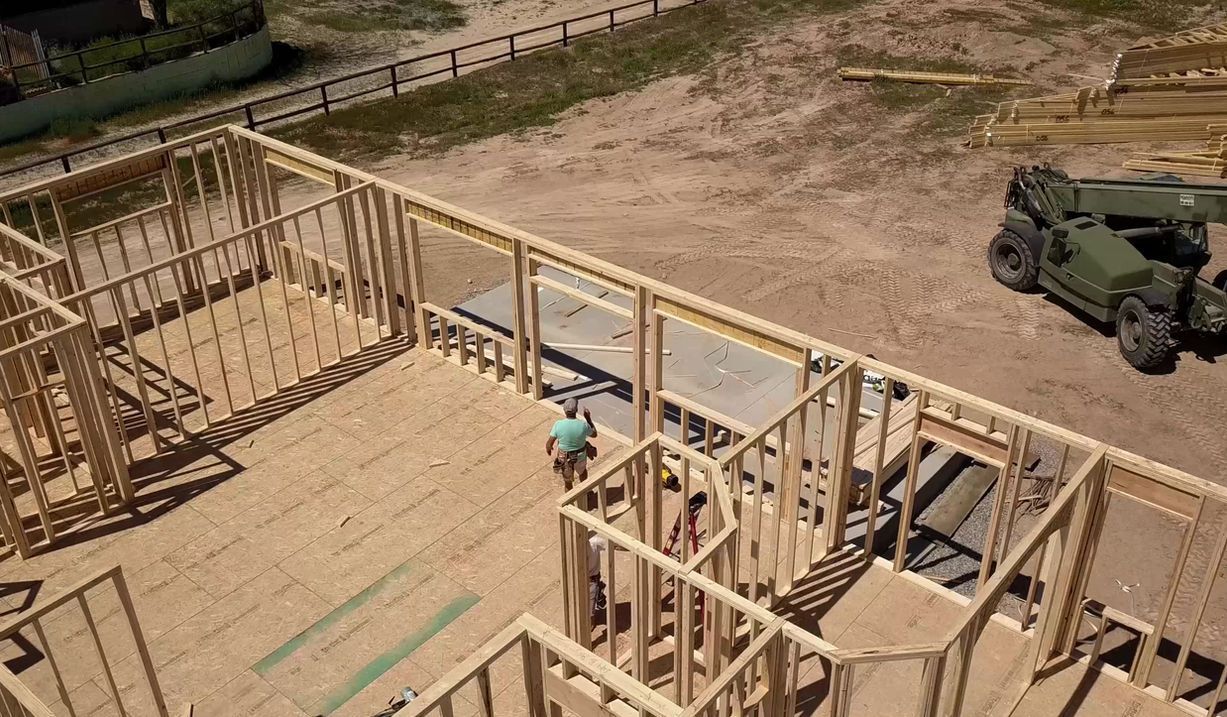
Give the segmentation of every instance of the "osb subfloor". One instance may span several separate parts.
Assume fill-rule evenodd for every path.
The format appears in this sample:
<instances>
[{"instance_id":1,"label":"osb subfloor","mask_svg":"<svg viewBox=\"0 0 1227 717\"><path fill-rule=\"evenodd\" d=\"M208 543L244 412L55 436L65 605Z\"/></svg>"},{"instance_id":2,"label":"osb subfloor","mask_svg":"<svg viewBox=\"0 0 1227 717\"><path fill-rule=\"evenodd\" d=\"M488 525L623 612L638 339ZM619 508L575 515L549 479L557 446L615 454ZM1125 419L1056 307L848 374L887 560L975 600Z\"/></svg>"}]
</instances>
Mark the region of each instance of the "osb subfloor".
<instances>
[{"instance_id":1,"label":"osb subfloor","mask_svg":"<svg viewBox=\"0 0 1227 717\"><path fill-rule=\"evenodd\" d=\"M393 343L367 351L345 370L348 378L314 399L264 422L255 414L247 421L249 432L212 443L203 439L145 466L139 509L128 520L87 533L80 541L24 562L12 558L0 565L5 600L13 607L54 594L86 574L119 563L124 567L170 709L192 700L203 714L371 714L406 685L421 690L524 611L556 624L560 615L555 504L560 491L541 446L554 413L424 352ZM45 626L79 715L106 701L107 687L78 611L68 609ZM137 714L149 714L137 664L112 596L99 594L93 605L109 655L121 662L117 677L126 705ZM48 662L10 644L3 655L48 703L57 699ZM509 683L511 672L503 670L496 689Z\"/></svg>"},{"instance_id":2,"label":"osb subfloor","mask_svg":"<svg viewBox=\"0 0 1227 717\"><path fill-rule=\"evenodd\" d=\"M1047 717L1053 715L1090 715L1094 717L1132 717L1136 715L1152 715L1156 717L1176 717L1188 714L1171 704L1164 703L1140 691L1127 687L1119 680L1078 664L1061 666L1031 688L1013 713L1014 717Z\"/></svg>"},{"instance_id":3,"label":"osb subfloor","mask_svg":"<svg viewBox=\"0 0 1227 717\"><path fill-rule=\"evenodd\" d=\"M404 687L425 688L525 611L557 626L561 621L556 503L560 491L541 446L555 413L395 339L371 346L333 366L245 410L242 388L254 385L256 396L285 385L293 351L305 375L317 371L310 325L332 338L332 356L358 349L353 328L333 329L325 304L284 300L276 286L261 286L268 318L255 311L256 292L216 303L217 347L204 311L191 314L192 341L207 364L201 369L206 405L224 407L223 375L235 393L236 415L132 470L140 499L132 512L82 524L62 539L61 547L26 561L0 561L0 598L14 613L100 569L123 565L170 709L194 702L202 715L371 715ZM841 647L926 643L941 639L958 620L958 605L887 570L840 554L799 583L780 610L808 629ZM116 714L85 623L76 608L63 608L44 623L77 714ZM994 624L985 631L968 697L968 714L1002 714L1014 702L1025 639ZM1162 710L1161 704L1108 678L1086 687L1071 670L1044 681L1023 703L1023 714L1052 714L1056 700L1074 700L1081 714L1113 715L1134 702ZM126 707L134 714L151 713L138 662L113 593L100 588L90 601ZM857 670L851 691L852 714L892 714L914 703L920 663L896 663ZM5 646L0 657L60 713L67 714L32 630ZM195 418L190 387L177 381L174 390L158 371L161 349L149 333L137 339L161 427L173 418L172 392ZM518 659L513 652L492 670L499 714L521 714ZM801 710L812 714L825 704L827 675L815 659L803 666ZM167 323L168 353L177 379L193 378L182 319ZM116 379L127 391L138 391L126 353L112 352ZM151 445L138 412L127 417L136 445ZM477 711L462 691L456 714ZM616 456L617 447L598 439L605 457ZM270 338L252 328L267 321Z\"/></svg>"},{"instance_id":4,"label":"osb subfloor","mask_svg":"<svg viewBox=\"0 0 1227 717\"><path fill-rule=\"evenodd\" d=\"M829 558L796 587L775 611L841 648L917 645L942 641L960 623L963 609L959 604L878 564L868 564L856 557L841 552ZM1109 717L1120 715L1175 715L1184 713L1121 682L1077 665L1069 666L1031 688L1015 710L1011 711L1023 685L1023 666L1028 656L1029 641L1022 634L991 621L977 644L974 667L969 678L964 713L970 715L1043 715L1072 714ZM922 665L918 660L870 665L856 668L849 694L852 715L911 714L918 702ZM802 664L799 708L819 715L827 706L828 673L813 657Z\"/></svg>"}]
</instances>

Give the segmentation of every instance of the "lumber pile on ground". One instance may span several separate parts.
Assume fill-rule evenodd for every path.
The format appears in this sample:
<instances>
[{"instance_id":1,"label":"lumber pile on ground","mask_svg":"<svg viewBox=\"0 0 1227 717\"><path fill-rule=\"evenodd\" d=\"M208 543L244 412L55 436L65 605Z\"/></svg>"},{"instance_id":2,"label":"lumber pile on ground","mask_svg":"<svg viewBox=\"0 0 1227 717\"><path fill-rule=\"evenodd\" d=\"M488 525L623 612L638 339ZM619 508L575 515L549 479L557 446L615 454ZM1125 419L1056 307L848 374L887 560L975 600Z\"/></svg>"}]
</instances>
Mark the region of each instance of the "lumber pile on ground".
<instances>
[{"instance_id":1,"label":"lumber pile on ground","mask_svg":"<svg viewBox=\"0 0 1227 717\"><path fill-rule=\"evenodd\" d=\"M1209 130L1212 136L1205 150L1186 152L1158 152L1136 153L1124 163L1123 167L1130 170L1148 172L1165 172L1181 175L1188 175L1221 178L1227 178L1227 125L1210 125Z\"/></svg>"},{"instance_id":2,"label":"lumber pile on ground","mask_svg":"<svg viewBox=\"0 0 1227 717\"><path fill-rule=\"evenodd\" d=\"M838 71L838 76L844 81L864 81L885 80L924 84L935 84L949 86L999 85L1031 85L1029 80L1006 78L999 78L992 75L907 71L867 68L841 67Z\"/></svg>"},{"instance_id":3,"label":"lumber pile on ground","mask_svg":"<svg viewBox=\"0 0 1227 717\"><path fill-rule=\"evenodd\" d=\"M972 147L1055 144L1088 144L1142 141L1173 141L1210 140L1213 136L1209 126L1227 122L1227 25L1191 30L1130 48L1118 52L1111 80L1101 86L1088 86L1066 93L999 103L994 113L978 116L971 125L967 144ZM1189 164L1205 165L1203 158L1190 158Z\"/></svg>"},{"instance_id":4,"label":"lumber pile on ground","mask_svg":"<svg viewBox=\"0 0 1227 717\"><path fill-rule=\"evenodd\" d=\"M1191 29L1169 36L1130 47L1118 53L1113 69L1113 81L1117 84L1136 79L1146 80L1159 77L1180 78L1191 73L1195 76L1203 72L1215 75L1227 66L1227 23L1213 26Z\"/></svg>"},{"instance_id":5,"label":"lumber pile on ground","mask_svg":"<svg viewBox=\"0 0 1227 717\"><path fill-rule=\"evenodd\" d=\"M1146 172L1165 172L1180 175L1188 175L1221 178L1227 177L1227 163L1219 153L1205 152L1157 152L1153 153L1137 153L1123 164L1124 169Z\"/></svg>"}]
</instances>

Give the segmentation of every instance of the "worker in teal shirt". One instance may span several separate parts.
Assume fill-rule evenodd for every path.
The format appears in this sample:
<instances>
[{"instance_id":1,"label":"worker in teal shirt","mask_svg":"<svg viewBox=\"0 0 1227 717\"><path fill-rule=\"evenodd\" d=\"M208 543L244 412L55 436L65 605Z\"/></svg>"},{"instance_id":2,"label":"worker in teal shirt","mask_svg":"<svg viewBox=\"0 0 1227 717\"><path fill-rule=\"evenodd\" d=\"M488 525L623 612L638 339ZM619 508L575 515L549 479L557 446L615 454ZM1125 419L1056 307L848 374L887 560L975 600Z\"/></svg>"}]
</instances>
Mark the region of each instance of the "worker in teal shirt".
<instances>
[{"instance_id":1,"label":"worker in teal shirt","mask_svg":"<svg viewBox=\"0 0 1227 717\"><path fill-rule=\"evenodd\" d=\"M565 490L571 490L576 475L581 483L587 479L587 463L590 449L595 454L595 449L588 444L588 439L597 437L597 431L588 409L583 410L583 419L576 418L580 407L576 398L568 398L563 405L565 418L555 422L546 441L545 447L546 453L554 458L553 471L563 477Z\"/></svg>"}]
</instances>

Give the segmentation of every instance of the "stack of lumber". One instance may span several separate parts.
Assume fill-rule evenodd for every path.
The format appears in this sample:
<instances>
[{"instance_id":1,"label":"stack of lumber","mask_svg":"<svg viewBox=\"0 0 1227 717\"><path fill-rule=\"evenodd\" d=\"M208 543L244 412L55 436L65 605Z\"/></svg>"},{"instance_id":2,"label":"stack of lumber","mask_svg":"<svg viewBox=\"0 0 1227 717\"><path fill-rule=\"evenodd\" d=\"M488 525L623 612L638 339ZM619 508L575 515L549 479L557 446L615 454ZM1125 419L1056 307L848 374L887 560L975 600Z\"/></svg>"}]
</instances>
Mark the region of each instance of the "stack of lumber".
<instances>
[{"instance_id":1,"label":"stack of lumber","mask_svg":"<svg viewBox=\"0 0 1227 717\"><path fill-rule=\"evenodd\" d=\"M839 77L843 80L867 81L884 80L953 86L994 85L1031 85L1030 81L1021 79L1001 78L984 74L967 74L909 71L866 68L842 67L838 71Z\"/></svg>"},{"instance_id":2,"label":"stack of lumber","mask_svg":"<svg viewBox=\"0 0 1227 717\"><path fill-rule=\"evenodd\" d=\"M1146 80L1165 77L1178 79L1208 73L1212 76L1227 66L1227 24L1185 30L1171 36L1133 46L1118 53L1113 68L1113 82L1120 85L1128 84L1129 80Z\"/></svg>"},{"instance_id":3,"label":"stack of lumber","mask_svg":"<svg viewBox=\"0 0 1227 717\"><path fill-rule=\"evenodd\" d=\"M1221 178L1227 178L1227 125L1209 125L1211 137L1205 150L1186 152L1158 152L1136 153L1123 164L1125 169L1148 172L1157 171L1177 174Z\"/></svg>"},{"instance_id":4,"label":"stack of lumber","mask_svg":"<svg viewBox=\"0 0 1227 717\"><path fill-rule=\"evenodd\" d=\"M1123 167L1128 170L1148 172L1165 172L1180 175L1189 175L1222 178L1227 177L1227 161L1217 152L1156 152L1136 154L1125 162Z\"/></svg>"},{"instance_id":5,"label":"stack of lumber","mask_svg":"<svg viewBox=\"0 0 1227 717\"><path fill-rule=\"evenodd\" d=\"M1191 30L1123 50L1117 55L1112 80L1102 86L1085 86L1072 92L1000 103L993 113L977 117L969 130L968 147L1052 144L1084 144L1141 141L1180 141L1212 139L1209 126L1227 121L1227 25ZM1204 165L1201 157L1190 163Z\"/></svg>"}]
</instances>

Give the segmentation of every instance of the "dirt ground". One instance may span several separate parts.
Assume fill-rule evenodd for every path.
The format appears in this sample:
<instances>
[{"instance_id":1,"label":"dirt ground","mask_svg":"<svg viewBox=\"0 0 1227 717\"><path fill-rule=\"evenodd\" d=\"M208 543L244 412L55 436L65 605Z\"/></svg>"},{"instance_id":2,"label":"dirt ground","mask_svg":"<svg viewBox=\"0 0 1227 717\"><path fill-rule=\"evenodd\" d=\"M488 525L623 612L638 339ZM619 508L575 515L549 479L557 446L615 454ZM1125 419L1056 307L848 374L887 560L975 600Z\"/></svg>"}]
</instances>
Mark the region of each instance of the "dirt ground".
<instances>
[{"instance_id":1,"label":"dirt ground","mask_svg":"<svg viewBox=\"0 0 1227 717\"><path fill-rule=\"evenodd\" d=\"M986 264L986 248L1003 213L1003 193L1012 165L1049 162L1077 176L1129 176L1120 163L1141 144L970 150L960 146L962 127L933 129L933 115L966 98L956 89L948 97L921 104L833 78L839 56L853 43L894 56L956 59L998 72L1025 75L1037 81L1036 94L1084 85L1109 75L1114 50L1138 39L1144 31L1116 21L1092 22L1041 10L1042 4L955 0L927 3L886 0L838 18L796 24L699 76L664 78L641 91L585 104L552 127L521 136L506 136L463 147L434 160L390 157L368 168L377 174L738 308L864 353L1226 485L1227 341L1185 343L1171 369L1151 375L1136 372L1119 356L1111 328L1087 322L1041 294L1017 294L994 282ZM1174 526L1141 514L1134 522L1107 526L1105 541L1114 554L1092 580L1092 594L1124 610L1151 617L1170 581ZM470 294L501 280L506 271L477 250L456 256L456 278ZM1199 654L1216 653L1227 628L1221 593L1204 617L1196 644ZM1171 629L1184 632L1197 585L1184 583ZM1202 575L1213 540L1198 539L1191 550L1191 574ZM1220 250L1206 274L1227 268L1227 250ZM1189 27L1221 20L1215 14L1190 16ZM1214 227L1211 242L1227 240L1227 230Z\"/></svg>"},{"instance_id":2,"label":"dirt ground","mask_svg":"<svg viewBox=\"0 0 1227 717\"><path fill-rule=\"evenodd\" d=\"M765 38L743 55L703 75L664 79L639 92L585 104L553 127L523 136L493 138L432 159L389 158L368 169L399 182L736 307L904 367L1218 482L1227 482L1227 443L1220 427L1227 415L1227 370L1220 363L1227 344L1185 345L1173 370L1160 375L1142 375L1123 362L1108 329L1087 323L1044 296L1016 294L994 282L986 265L986 247L1003 213L1002 198L1011 165L1050 162L1076 175L1126 176L1119 164L1136 145L970 150L959 147L961 129L936 136L918 128L932 108L882 107L869 87L839 83L832 75L840 48L853 42L904 57L956 56L989 67L1032 67L1026 74L1046 87L1073 87L1109 73L1113 49L1137 39L1140 31L1113 21L1067 26L1055 15L1047 28L1019 24L1020 11L977 0L949 0L921 4L888 0L840 17L789 26L786 35ZM465 261L465 270L478 286L485 277L480 264ZM1208 271L1227 265L1220 255Z\"/></svg>"}]
</instances>

